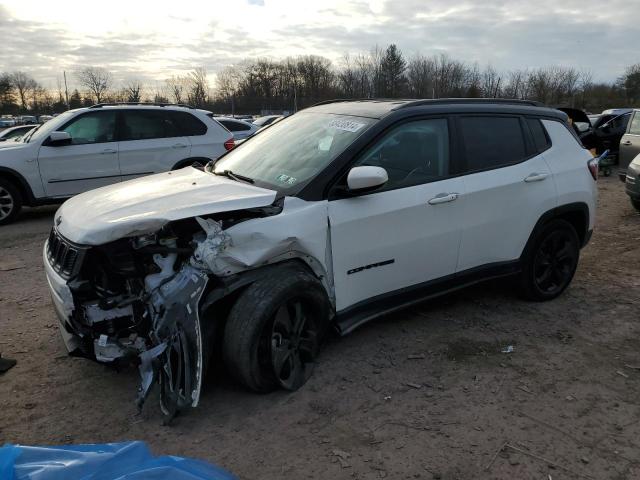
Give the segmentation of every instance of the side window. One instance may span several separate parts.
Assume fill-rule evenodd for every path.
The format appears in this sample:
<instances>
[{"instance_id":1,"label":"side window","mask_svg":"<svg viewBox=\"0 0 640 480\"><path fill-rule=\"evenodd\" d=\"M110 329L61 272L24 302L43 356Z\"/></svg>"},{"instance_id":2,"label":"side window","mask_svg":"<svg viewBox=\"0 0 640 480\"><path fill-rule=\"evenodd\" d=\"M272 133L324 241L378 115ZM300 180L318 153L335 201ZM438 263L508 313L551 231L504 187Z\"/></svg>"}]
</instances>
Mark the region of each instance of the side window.
<instances>
[{"instance_id":1,"label":"side window","mask_svg":"<svg viewBox=\"0 0 640 480\"><path fill-rule=\"evenodd\" d=\"M389 181L380 191L391 190L429 182L446 177L449 173L449 136L447 119L429 119L404 123L394 128L367 150L354 166L377 166L385 168L389 177Z\"/></svg>"},{"instance_id":2,"label":"side window","mask_svg":"<svg viewBox=\"0 0 640 480\"><path fill-rule=\"evenodd\" d=\"M251 127L241 122L238 122L226 120L220 120L220 123L226 128L230 131L234 132L235 131L247 131L251 129Z\"/></svg>"},{"instance_id":3,"label":"side window","mask_svg":"<svg viewBox=\"0 0 640 480\"><path fill-rule=\"evenodd\" d=\"M168 114L172 121L178 128L180 136L196 136L205 135L207 132L207 126L192 114L185 112L168 110Z\"/></svg>"},{"instance_id":4,"label":"side window","mask_svg":"<svg viewBox=\"0 0 640 480\"><path fill-rule=\"evenodd\" d=\"M468 172L502 167L520 162L527 157L524 139L519 117L480 116L460 117L460 124L467 167Z\"/></svg>"},{"instance_id":5,"label":"side window","mask_svg":"<svg viewBox=\"0 0 640 480\"><path fill-rule=\"evenodd\" d=\"M634 114L633 118L631 121L628 131L629 134L636 135L640 135L640 111L636 111Z\"/></svg>"},{"instance_id":6,"label":"side window","mask_svg":"<svg viewBox=\"0 0 640 480\"><path fill-rule=\"evenodd\" d=\"M219 120L220 123L231 132L238 131L240 130L239 125L241 125L236 122L229 121L225 120Z\"/></svg>"},{"instance_id":7,"label":"side window","mask_svg":"<svg viewBox=\"0 0 640 480\"><path fill-rule=\"evenodd\" d=\"M626 130L626 127L629 121L631 115L629 114L625 114L619 116L612 121L611 124L612 129L617 130Z\"/></svg>"},{"instance_id":8,"label":"side window","mask_svg":"<svg viewBox=\"0 0 640 480\"><path fill-rule=\"evenodd\" d=\"M137 140L163 138L178 136L176 128L164 111L147 110L141 109L139 110L128 110L124 111L121 138L123 140Z\"/></svg>"},{"instance_id":9,"label":"side window","mask_svg":"<svg viewBox=\"0 0 640 480\"><path fill-rule=\"evenodd\" d=\"M92 144L99 143L111 142L115 140L115 135L116 111L103 111L99 112L93 112L84 114L74 119L60 130L70 134L72 138L72 145Z\"/></svg>"},{"instance_id":10,"label":"side window","mask_svg":"<svg viewBox=\"0 0 640 480\"><path fill-rule=\"evenodd\" d=\"M546 150L551 147L551 143L549 138L544 127L539 119L535 118L527 118L526 120L532 135L535 147L537 152L540 153Z\"/></svg>"}]
</instances>

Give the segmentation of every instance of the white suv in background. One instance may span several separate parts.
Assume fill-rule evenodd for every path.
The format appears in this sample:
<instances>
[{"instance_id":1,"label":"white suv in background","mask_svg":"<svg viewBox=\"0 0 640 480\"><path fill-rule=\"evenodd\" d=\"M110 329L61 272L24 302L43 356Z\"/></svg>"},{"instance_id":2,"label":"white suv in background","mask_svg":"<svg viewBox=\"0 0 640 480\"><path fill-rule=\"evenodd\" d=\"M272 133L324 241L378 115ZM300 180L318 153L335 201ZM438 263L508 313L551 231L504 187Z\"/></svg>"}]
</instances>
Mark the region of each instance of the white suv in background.
<instances>
[{"instance_id":1,"label":"white suv in background","mask_svg":"<svg viewBox=\"0 0 640 480\"><path fill-rule=\"evenodd\" d=\"M34 206L49 203L57 203L76 194L125 180L187 166L197 162L203 165L234 147L232 134L207 115L206 111L185 106L165 104L99 104L91 107L67 111L33 130L19 141L0 143L0 225L10 222L16 218L23 205Z\"/></svg>"},{"instance_id":2,"label":"white suv in background","mask_svg":"<svg viewBox=\"0 0 640 480\"><path fill-rule=\"evenodd\" d=\"M139 363L142 377L141 402L155 378L160 380L162 408L168 415L198 403L205 367L218 349L230 374L251 390L297 389L310 377L324 331L331 325L343 334L380 315L488 278L513 276L525 297L540 302L558 297L573 279L581 249L589 240L595 221L597 160L580 144L564 113L523 101L452 100L343 101L318 105L294 114L260 133L203 169L188 168L112 185L72 198L59 209L44 254L44 266L67 346L103 363Z\"/></svg>"}]
</instances>

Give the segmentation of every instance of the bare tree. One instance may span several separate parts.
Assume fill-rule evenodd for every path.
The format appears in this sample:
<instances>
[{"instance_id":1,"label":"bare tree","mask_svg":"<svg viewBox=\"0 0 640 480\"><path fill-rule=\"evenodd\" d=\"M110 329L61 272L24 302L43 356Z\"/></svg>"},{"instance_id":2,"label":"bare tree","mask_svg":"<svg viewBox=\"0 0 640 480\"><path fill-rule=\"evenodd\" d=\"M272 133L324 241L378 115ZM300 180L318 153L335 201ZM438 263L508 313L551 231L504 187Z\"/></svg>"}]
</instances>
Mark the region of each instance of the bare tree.
<instances>
[{"instance_id":1,"label":"bare tree","mask_svg":"<svg viewBox=\"0 0 640 480\"><path fill-rule=\"evenodd\" d=\"M235 98L238 92L239 86L242 76L241 70L234 66L229 66L219 72L216 77L216 84L218 95L224 102L229 102L231 109L231 114L235 115Z\"/></svg>"},{"instance_id":2,"label":"bare tree","mask_svg":"<svg viewBox=\"0 0 640 480\"><path fill-rule=\"evenodd\" d=\"M112 76L110 72L100 67L86 67L76 73L77 78L81 85L88 89L91 95L95 97L97 103L101 103L105 95L112 86Z\"/></svg>"},{"instance_id":3,"label":"bare tree","mask_svg":"<svg viewBox=\"0 0 640 480\"><path fill-rule=\"evenodd\" d=\"M37 82L32 77L26 73L21 71L16 71L11 74L10 78L13 86L17 92L23 110L28 110L28 100L32 93L38 86Z\"/></svg>"},{"instance_id":4,"label":"bare tree","mask_svg":"<svg viewBox=\"0 0 640 480\"><path fill-rule=\"evenodd\" d=\"M189 77L189 90L188 97L191 104L197 107L203 107L208 100L209 94L209 88L206 69L203 67L199 67L190 72Z\"/></svg>"},{"instance_id":5,"label":"bare tree","mask_svg":"<svg viewBox=\"0 0 640 480\"><path fill-rule=\"evenodd\" d=\"M181 76L173 76L165 80L165 83L169 91L169 95L175 103L184 103L187 99L188 78Z\"/></svg>"}]
</instances>

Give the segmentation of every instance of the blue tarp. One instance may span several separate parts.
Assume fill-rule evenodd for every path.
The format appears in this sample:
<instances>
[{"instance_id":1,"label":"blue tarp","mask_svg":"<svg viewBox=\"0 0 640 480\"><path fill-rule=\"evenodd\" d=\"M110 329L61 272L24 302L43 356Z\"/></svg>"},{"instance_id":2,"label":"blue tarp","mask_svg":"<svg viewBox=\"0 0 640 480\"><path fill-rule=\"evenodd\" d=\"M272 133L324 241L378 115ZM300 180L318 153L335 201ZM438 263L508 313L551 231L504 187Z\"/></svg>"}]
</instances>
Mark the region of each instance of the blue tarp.
<instances>
[{"instance_id":1,"label":"blue tarp","mask_svg":"<svg viewBox=\"0 0 640 480\"><path fill-rule=\"evenodd\" d=\"M173 456L154 457L144 442L133 442L47 447L25 446L7 444L0 449L0 479L5 480L172 480L238 480L234 476L220 468L197 460Z\"/></svg>"}]
</instances>

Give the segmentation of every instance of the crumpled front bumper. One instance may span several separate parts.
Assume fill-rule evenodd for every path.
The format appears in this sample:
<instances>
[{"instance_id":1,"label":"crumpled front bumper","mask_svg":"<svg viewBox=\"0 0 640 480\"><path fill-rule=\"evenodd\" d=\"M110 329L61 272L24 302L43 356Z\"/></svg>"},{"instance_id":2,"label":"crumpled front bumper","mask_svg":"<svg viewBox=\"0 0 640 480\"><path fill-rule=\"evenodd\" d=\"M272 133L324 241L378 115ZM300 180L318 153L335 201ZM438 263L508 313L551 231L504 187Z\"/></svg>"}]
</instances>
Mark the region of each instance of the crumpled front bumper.
<instances>
[{"instance_id":1,"label":"crumpled front bumper","mask_svg":"<svg viewBox=\"0 0 640 480\"><path fill-rule=\"evenodd\" d=\"M60 331L67 350L71 353L78 351L82 343L80 337L75 333L71 324L71 318L74 308L74 304L72 294L66 280L59 275L51 266L47 257L47 243L46 241L43 250L43 263L46 277L49 287L53 305L60 324Z\"/></svg>"}]
</instances>

